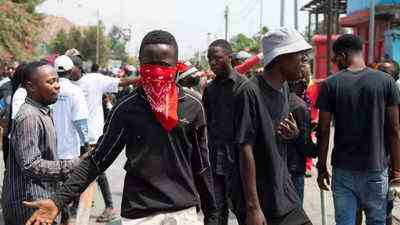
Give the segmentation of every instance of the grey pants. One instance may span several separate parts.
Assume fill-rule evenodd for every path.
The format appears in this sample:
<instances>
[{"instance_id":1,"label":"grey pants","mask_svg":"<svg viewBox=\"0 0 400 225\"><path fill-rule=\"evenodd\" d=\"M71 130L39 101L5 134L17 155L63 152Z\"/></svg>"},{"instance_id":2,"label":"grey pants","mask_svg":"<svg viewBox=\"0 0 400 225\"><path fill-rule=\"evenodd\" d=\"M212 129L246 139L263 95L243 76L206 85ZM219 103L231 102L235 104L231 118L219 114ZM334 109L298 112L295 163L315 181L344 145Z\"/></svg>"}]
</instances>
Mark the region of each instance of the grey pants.
<instances>
[{"instance_id":1,"label":"grey pants","mask_svg":"<svg viewBox=\"0 0 400 225\"><path fill-rule=\"evenodd\" d=\"M199 219L196 212L196 207L191 208L179 211L168 213L161 213L151 216L143 218L137 219L130 219L122 218L121 223L122 221L122 225L200 225L204 224Z\"/></svg>"}]
</instances>

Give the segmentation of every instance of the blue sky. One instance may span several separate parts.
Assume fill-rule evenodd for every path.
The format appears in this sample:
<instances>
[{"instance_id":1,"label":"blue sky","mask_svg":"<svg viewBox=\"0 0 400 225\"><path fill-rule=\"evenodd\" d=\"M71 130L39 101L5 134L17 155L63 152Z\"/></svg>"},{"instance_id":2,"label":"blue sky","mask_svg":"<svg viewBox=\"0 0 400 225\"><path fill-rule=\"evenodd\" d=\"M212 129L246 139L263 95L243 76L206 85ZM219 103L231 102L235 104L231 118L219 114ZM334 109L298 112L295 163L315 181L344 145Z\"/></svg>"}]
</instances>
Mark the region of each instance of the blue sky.
<instances>
[{"instance_id":1,"label":"blue sky","mask_svg":"<svg viewBox=\"0 0 400 225\"><path fill-rule=\"evenodd\" d=\"M137 50L141 40L146 33L155 29L164 29L169 31L174 34L178 41L181 58L188 58L196 51L206 49L208 42L218 38L224 38L224 14L225 6L229 4L230 12L230 37L240 32L250 36L254 34L259 30L260 0L47 0L38 8L40 12L65 17L74 23L81 25L92 25L96 23L97 17L97 10L99 10L102 21L109 27L113 24L132 28L133 34L128 50L132 54L137 54ZM273 29L279 27L280 21L280 0L263 0L263 24ZM286 26L293 26L294 22L294 0L286 0L286 11L285 16ZM307 23L308 15L303 12L299 12L299 30L303 31ZM310 1L308 0L298 0L300 6Z\"/></svg>"}]
</instances>

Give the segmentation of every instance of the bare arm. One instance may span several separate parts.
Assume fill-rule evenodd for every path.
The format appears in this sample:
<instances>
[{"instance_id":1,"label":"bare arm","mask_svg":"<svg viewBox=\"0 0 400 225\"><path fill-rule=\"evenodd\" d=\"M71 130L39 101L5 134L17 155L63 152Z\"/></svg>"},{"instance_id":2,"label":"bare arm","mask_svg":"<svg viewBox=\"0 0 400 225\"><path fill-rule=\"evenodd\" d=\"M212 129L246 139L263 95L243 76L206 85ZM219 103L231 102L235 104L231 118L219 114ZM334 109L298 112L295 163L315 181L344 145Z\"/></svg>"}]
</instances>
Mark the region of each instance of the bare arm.
<instances>
[{"instance_id":1,"label":"bare arm","mask_svg":"<svg viewBox=\"0 0 400 225\"><path fill-rule=\"evenodd\" d=\"M256 185L256 172L255 161L254 159L252 146L247 144L243 146L243 150L240 154L240 173L242 181L242 184L246 201L246 208L249 209L257 209L261 208L259 202Z\"/></svg>"},{"instance_id":2,"label":"bare arm","mask_svg":"<svg viewBox=\"0 0 400 225\"><path fill-rule=\"evenodd\" d=\"M386 108L386 119L385 117L386 122L386 126L385 126L388 145L391 163L392 177L394 179L399 179L400 177L400 134L399 113L399 109L398 105L393 105L395 106L390 106Z\"/></svg>"},{"instance_id":3,"label":"bare arm","mask_svg":"<svg viewBox=\"0 0 400 225\"><path fill-rule=\"evenodd\" d=\"M331 120L331 114L330 112L326 112L320 111L319 117L318 138L318 142L319 154L317 167L318 169L318 183L321 189L325 190L329 190L330 180L330 175L328 171L327 165L327 161L329 148L330 128Z\"/></svg>"},{"instance_id":4,"label":"bare arm","mask_svg":"<svg viewBox=\"0 0 400 225\"><path fill-rule=\"evenodd\" d=\"M321 111L319 115L318 134L318 143L319 153L318 162L322 169L326 170L327 166L326 166L329 148L330 129L331 119L331 113L327 112L323 112Z\"/></svg>"},{"instance_id":5,"label":"bare arm","mask_svg":"<svg viewBox=\"0 0 400 225\"><path fill-rule=\"evenodd\" d=\"M240 172L244 194L246 202L246 210L247 214L246 223L248 225L267 225L266 220L262 210L260 204L257 191L256 170L255 161L254 159L252 146L248 144L245 144L240 154L239 162L240 164Z\"/></svg>"},{"instance_id":6,"label":"bare arm","mask_svg":"<svg viewBox=\"0 0 400 225\"><path fill-rule=\"evenodd\" d=\"M120 87L125 87L127 86L136 84L138 80L139 81L140 80L140 76L133 76L129 77L121 78L119 84Z\"/></svg>"}]
</instances>

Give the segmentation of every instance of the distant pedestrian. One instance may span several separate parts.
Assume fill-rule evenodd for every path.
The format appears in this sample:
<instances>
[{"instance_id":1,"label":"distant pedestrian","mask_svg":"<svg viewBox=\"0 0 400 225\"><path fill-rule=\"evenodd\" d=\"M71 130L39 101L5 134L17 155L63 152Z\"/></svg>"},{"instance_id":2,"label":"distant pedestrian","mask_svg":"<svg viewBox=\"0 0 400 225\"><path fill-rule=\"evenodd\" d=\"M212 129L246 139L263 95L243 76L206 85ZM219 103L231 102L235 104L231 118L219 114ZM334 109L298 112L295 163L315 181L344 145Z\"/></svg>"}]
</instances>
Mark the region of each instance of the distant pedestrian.
<instances>
[{"instance_id":1,"label":"distant pedestrian","mask_svg":"<svg viewBox=\"0 0 400 225\"><path fill-rule=\"evenodd\" d=\"M233 182L233 179L239 179L238 174L234 174L234 169L238 162L235 160L234 135L234 103L239 87L248 79L240 74L232 68L232 47L226 40L218 39L211 43L208 49L208 60L210 67L216 78L207 85L204 91L203 100L207 118L207 123L211 163L213 171L214 187L218 211L218 225L227 225L229 214L229 202L232 201L232 210L236 216L240 225L245 224L245 212L242 205L237 202L235 198L230 198L234 195L241 189L237 187L239 182Z\"/></svg>"},{"instance_id":2,"label":"distant pedestrian","mask_svg":"<svg viewBox=\"0 0 400 225\"><path fill-rule=\"evenodd\" d=\"M400 67L399 63L391 59L385 59L384 61L378 64L378 70L387 73L393 77L393 78L396 82L396 84L400 90L400 82L399 78L400 74Z\"/></svg>"},{"instance_id":3,"label":"distant pedestrian","mask_svg":"<svg viewBox=\"0 0 400 225\"><path fill-rule=\"evenodd\" d=\"M1 125L3 129L2 136L2 140L3 160L7 163L8 154L9 150L10 131L12 119L14 119L16 114L19 110L20 106L25 102L26 94L26 90L23 88L24 92L21 96L20 91L16 91L22 86L22 80L25 74L25 69L27 65L26 63L21 63L16 69L14 75L11 80L7 82L0 86L0 96L2 104L2 108L0 114Z\"/></svg>"},{"instance_id":4,"label":"distant pedestrian","mask_svg":"<svg viewBox=\"0 0 400 225\"><path fill-rule=\"evenodd\" d=\"M60 160L72 160L80 157L81 153L81 148L85 148L89 152L89 147L88 126L87 122L88 118L88 109L84 93L80 87L71 82L79 77L72 77L72 70L75 66L69 56L62 55L55 59L54 66L59 76L60 92L57 101L53 106L53 119L57 137L57 155ZM61 221L62 224L70 224L69 221L76 214L79 202L79 197L74 202L72 206L65 208Z\"/></svg>"},{"instance_id":5,"label":"distant pedestrian","mask_svg":"<svg viewBox=\"0 0 400 225\"><path fill-rule=\"evenodd\" d=\"M306 170L307 158L310 157L316 157L316 150L314 145L311 139L311 128L310 109L308 105L302 98L304 92L307 87L305 78L303 78L297 81L289 81L288 83L290 91L289 98L289 103L290 111L293 115L299 130L299 136L295 139L288 142L288 150L287 156L288 160L288 167L291 178L294 185L302 203L304 198L304 191Z\"/></svg>"}]
</instances>

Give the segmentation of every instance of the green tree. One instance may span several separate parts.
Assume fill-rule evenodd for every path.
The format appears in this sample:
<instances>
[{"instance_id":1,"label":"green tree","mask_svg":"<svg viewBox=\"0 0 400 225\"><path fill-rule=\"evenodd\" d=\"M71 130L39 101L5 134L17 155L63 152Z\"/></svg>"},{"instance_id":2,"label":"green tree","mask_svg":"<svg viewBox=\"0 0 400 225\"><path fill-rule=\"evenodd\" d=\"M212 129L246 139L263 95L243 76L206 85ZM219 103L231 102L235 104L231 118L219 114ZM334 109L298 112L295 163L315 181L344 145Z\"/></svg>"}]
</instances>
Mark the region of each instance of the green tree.
<instances>
[{"instance_id":1,"label":"green tree","mask_svg":"<svg viewBox=\"0 0 400 225\"><path fill-rule=\"evenodd\" d=\"M93 62L96 62L96 54L97 32L97 26L91 26L89 27L83 31L83 39L80 51L81 51L81 53L84 58ZM104 67L107 63L109 59L109 53L110 45L108 40L105 34L105 28L104 24L101 23L99 27L99 64Z\"/></svg>"},{"instance_id":2,"label":"green tree","mask_svg":"<svg viewBox=\"0 0 400 225\"><path fill-rule=\"evenodd\" d=\"M231 38L230 42L234 51L237 52L242 51L244 50L254 54L254 53L258 53L261 49L260 42L261 44L261 38L268 32L268 28L267 27L263 27L257 34L252 37L249 37L244 34L241 33L236 35Z\"/></svg>"},{"instance_id":3,"label":"green tree","mask_svg":"<svg viewBox=\"0 0 400 225\"><path fill-rule=\"evenodd\" d=\"M80 51L81 54L85 60L89 60L96 63L97 30L97 26L91 26L81 30L77 28L73 28L67 33L63 30L60 31L53 40L51 40L49 45L51 52L62 54L68 49L75 48ZM109 55L110 43L105 33L105 26L101 23L99 27L99 65L105 66L109 59Z\"/></svg>"},{"instance_id":4,"label":"green tree","mask_svg":"<svg viewBox=\"0 0 400 225\"><path fill-rule=\"evenodd\" d=\"M116 26L113 26L111 29L109 35L108 33L108 37L110 44L110 50L111 58L115 60L120 60L123 62L127 62L128 58L128 54L126 51L126 46L127 42L123 39L120 33L120 29Z\"/></svg>"},{"instance_id":5,"label":"green tree","mask_svg":"<svg viewBox=\"0 0 400 225\"><path fill-rule=\"evenodd\" d=\"M34 55L34 50L38 42L37 37L38 29L41 25L42 18L41 15L35 12L35 7L43 1L39 0L19 0L19 1L4 0L0 2L0 57L12 60L26 60L31 59Z\"/></svg>"},{"instance_id":6,"label":"green tree","mask_svg":"<svg viewBox=\"0 0 400 225\"><path fill-rule=\"evenodd\" d=\"M196 53L195 51L193 58L192 58L189 60L198 70L203 71L209 70L210 66L209 68L208 60L206 56L206 52L205 51L201 52L197 51Z\"/></svg>"},{"instance_id":7,"label":"green tree","mask_svg":"<svg viewBox=\"0 0 400 225\"><path fill-rule=\"evenodd\" d=\"M67 46L70 48L82 49L82 43L84 38L82 32L78 28L74 27L69 31L68 35L67 44Z\"/></svg>"},{"instance_id":8,"label":"green tree","mask_svg":"<svg viewBox=\"0 0 400 225\"><path fill-rule=\"evenodd\" d=\"M68 41L68 34L63 30L62 29L50 43L49 46L49 47L53 53L63 54L66 50L68 50L70 46L67 45Z\"/></svg>"}]
</instances>

